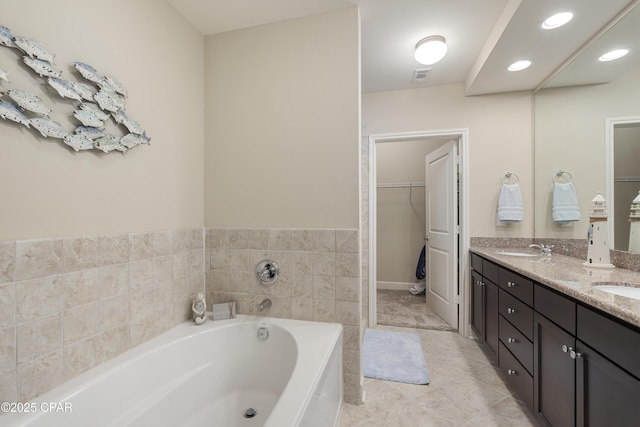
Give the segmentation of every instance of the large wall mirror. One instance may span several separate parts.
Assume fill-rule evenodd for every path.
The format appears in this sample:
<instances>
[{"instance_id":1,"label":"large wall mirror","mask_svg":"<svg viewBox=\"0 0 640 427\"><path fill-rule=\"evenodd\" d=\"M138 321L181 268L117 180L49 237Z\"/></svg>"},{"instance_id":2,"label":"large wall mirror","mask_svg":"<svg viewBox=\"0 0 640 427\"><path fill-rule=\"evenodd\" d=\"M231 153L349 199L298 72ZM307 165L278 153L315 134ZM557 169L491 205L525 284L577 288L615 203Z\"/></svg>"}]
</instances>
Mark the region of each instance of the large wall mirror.
<instances>
[{"instance_id":1,"label":"large wall mirror","mask_svg":"<svg viewBox=\"0 0 640 427\"><path fill-rule=\"evenodd\" d=\"M607 199L610 210L610 237L612 249L629 250L630 223L629 218L631 203L640 190L640 6L630 8L588 45L563 69L535 93L535 238L580 239L585 241L589 222L588 211L591 200L599 191ZM554 181L573 182L579 206L580 221L554 221L552 214ZM604 53L615 48L626 48L631 52L617 61L601 62L597 59ZM558 179L558 170L569 172Z\"/></svg>"}]
</instances>

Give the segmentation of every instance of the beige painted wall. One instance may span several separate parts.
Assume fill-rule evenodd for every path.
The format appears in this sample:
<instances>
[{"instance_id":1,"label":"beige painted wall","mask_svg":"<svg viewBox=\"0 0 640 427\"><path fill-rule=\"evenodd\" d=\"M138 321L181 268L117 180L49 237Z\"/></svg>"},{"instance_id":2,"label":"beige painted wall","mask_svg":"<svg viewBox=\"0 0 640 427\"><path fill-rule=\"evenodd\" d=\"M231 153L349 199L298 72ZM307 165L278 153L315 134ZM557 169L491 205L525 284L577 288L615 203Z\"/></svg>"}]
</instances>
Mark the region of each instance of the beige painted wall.
<instances>
[{"instance_id":1,"label":"beige painted wall","mask_svg":"<svg viewBox=\"0 0 640 427\"><path fill-rule=\"evenodd\" d=\"M0 119L0 240L39 237L87 235L203 227L203 153L204 135L203 112L203 38L166 3L152 0L114 0L99 3L75 0L24 0L19 2L0 0L2 23L16 34L36 39L56 55L55 61L64 78L82 81L71 65L75 60L89 63L101 73L112 75L128 88L127 113L145 128L152 139L150 146L137 147L125 155L114 153L103 155L92 152L75 153L59 142L44 138L22 126ZM21 57L17 50L0 47L0 68L10 71L11 84L1 81L0 90L12 88L34 91L54 110L52 117L71 131L79 123L69 118L74 108L53 92L27 67L20 65Z\"/></svg>"},{"instance_id":2,"label":"beige painted wall","mask_svg":"<svg viewBox=\"0 0 640 427\"><path fill-rule=\"evenodd\" d=\"M415 271L420 251L424 245L425 223L425 187L413 188L378 188L376 193L377 211L377 250L377 278L378 282L413 283L417 281ZM446 140L423 140L383 143L378 143L376 147L376 176L378 184L393 183L425 183L425 156L448 141Z\"/></svg>"},{"instance_id":3,"label":"beige painted wall","mask_svg":"<svg viewBox=\"0 0 640 427\"><path fill-rule=\"evenodd\" d=\"M205 133L207 137L205 152L205 223L207 227L348 227L357 228L359 223L359 189L358 185L359 139L359 21L357 7L345 10L210 36L205 38Z\"/></svg>"},{"instance_id":4,"label":"beige painted wall","mask_svg":"<svg viewBox=\"0 0 640 427\"><path fill-rule=\"evenodd\" d=\"M523 92L472 97L464 97L462 84L399 91L364 94L362 102L362 121L369 134L375 134L469 128L469 203L470 237L529 237L533 235L533 154L532 131L532 95L528 92ZM502 176L506 170L517 173L520 178L525 214L525 221L505 227L496 227L497 203Z\"/></svg>"},{"instance_id":5,"label":"beige painted wall","mask_svg":"<svg viewBox=\"0 0 640 427\"><path fill-rule=\"evenodd\" d=\"M634 116L640 116L640 68L637 67L610 84L550 89L539 91L535 97L535 110L536 216L535 237L573 238L581 239L585 238L588 225L588 211L590 202L598 190L606 197L605 166L606 140L606 119ZM560 227L551 221L552 176L557 169L567 170L572 174L578 197L582 219L571 227Z\"/></svg>"}]
</instances>

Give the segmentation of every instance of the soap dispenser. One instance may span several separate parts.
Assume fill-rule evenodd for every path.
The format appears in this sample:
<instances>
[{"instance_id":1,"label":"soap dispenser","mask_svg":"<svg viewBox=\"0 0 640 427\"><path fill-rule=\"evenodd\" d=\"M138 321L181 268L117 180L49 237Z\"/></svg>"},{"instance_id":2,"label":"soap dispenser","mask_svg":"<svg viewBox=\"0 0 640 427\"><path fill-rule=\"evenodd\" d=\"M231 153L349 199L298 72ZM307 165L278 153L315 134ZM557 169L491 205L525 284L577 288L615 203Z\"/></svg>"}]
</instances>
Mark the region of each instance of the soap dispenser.
<instances>
[{"instance_id":1,"label":"soap dispenser","mask_svg":"<svg viewBox=\"0 0 640 427\"><path fill-rule=\"evenodd\" d=\"M588 252L587 259L584 265L588 267L607 268L614 268L610 261L608 230L608 213L607 202L599 191L592 200L589 212L590 222L587 236Z\"/></svg>"}]
</instances>

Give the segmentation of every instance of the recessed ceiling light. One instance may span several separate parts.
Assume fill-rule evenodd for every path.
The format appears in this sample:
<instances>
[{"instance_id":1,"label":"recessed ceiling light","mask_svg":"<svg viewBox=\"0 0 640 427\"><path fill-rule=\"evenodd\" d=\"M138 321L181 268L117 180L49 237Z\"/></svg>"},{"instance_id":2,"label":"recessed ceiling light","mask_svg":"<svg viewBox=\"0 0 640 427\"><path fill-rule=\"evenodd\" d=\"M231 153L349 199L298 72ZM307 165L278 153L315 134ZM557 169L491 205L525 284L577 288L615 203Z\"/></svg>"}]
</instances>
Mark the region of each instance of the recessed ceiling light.
<instances>
[{"instance_id":1,"label":"recessed ceiling light","mask_svg":"<svg viewBox=\"0 0 640 427\"><path fill-rule=\"evenodd\" d=\"M510 71L520 71L525 69L529 67L532 63L531 61L527 60L521 60L515 62L508 67L509 72Z\"/></svg>"},{"instance_id":2,"label":"recessed ceiling light","mask_svg":"<svg viewBox=\"0 0 640 427\"><path fill-rule=\"evenodd\" d=\"M440 61L447 53L447 47L445 38L441 36L436 35L427 37L419 41L416 45L414 55L416 61L424 65L431 65Z\"/></svg>"},{"instance_id":3,"label":"recessed ceiling light","mask_svg":"<svg viewBox=\"0 0 640 427\"><path fill-rule=\"evenodd\" d=\"M599 57L599 61L604 62L615 60L620 58L628 54L630 50L626 49L617 49L608 52Z\"/></svg>"},{"instance_id":4,"label":"recessed ceiling light","mask_svg":"<svg viewBox=\"0 0 640 427\"><path fill-rule=\"evenodd\" d=\"M554 15L548 18L541 24L541 28L547 30L554 29L562 26L568 23L573 17L573 13L569 12L561 12Z\"/></svg>"}]
</instances>

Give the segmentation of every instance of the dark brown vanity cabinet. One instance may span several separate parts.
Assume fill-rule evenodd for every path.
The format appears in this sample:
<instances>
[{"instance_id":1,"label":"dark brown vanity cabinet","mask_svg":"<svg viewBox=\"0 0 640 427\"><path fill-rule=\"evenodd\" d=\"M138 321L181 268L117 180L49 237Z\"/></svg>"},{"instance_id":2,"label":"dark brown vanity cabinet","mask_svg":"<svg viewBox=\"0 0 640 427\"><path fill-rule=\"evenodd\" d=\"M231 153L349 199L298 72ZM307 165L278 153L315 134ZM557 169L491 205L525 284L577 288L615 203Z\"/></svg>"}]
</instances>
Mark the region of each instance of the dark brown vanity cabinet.
<instances>
[{"instance_id":1,"label":"dark brown vanity cabinet","mask_svg":"<svg viewBox=\"0 0 640 427\"><path fill-rule=\"evenodd\" d=\"M472 329L495 355L503 372L520 399L536 414L543 424L554 427L640 426L640 328L636 327L512 271L482 257L471 253L472 302L471 306Z\"/></svg>"},{"instance_id":2,"label":"dark brown vanity cabinet","mask_svg":"<svg viewBox=\"0 0 640 427\"><path fill-rule=\"evenodd\" d=\"M481 342L483 342L494 355L498 358L498 287L496 283L498 280L498 266L490 261L482 258L475 254L471 254L471 277L472 285L471 308L471 328Z\"/></svg>"}]
</instances>

